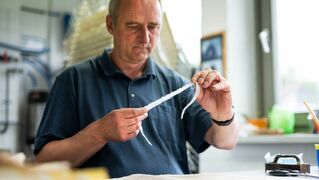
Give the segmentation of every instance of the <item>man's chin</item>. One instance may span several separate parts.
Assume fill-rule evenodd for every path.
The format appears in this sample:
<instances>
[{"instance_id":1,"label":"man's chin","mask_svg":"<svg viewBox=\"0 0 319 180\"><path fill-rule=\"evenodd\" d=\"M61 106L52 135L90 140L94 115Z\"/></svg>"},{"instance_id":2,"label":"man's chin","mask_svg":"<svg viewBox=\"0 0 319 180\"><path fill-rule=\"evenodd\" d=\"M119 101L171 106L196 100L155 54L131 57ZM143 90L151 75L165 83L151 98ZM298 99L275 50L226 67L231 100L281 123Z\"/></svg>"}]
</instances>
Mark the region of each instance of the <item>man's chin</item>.
<instances>
[{"instance_id":1,"label":"man's chin","mask_svg":"<svg viewBox=\"0 0 319 180\"><path fill-rule=\"evenodd\" d=\"M140 60L145 60L149 57L149 53L147 52L148 53L142 52L144 53L138 53L135 55L135 59Z\"/></svg>"}]
</instances>

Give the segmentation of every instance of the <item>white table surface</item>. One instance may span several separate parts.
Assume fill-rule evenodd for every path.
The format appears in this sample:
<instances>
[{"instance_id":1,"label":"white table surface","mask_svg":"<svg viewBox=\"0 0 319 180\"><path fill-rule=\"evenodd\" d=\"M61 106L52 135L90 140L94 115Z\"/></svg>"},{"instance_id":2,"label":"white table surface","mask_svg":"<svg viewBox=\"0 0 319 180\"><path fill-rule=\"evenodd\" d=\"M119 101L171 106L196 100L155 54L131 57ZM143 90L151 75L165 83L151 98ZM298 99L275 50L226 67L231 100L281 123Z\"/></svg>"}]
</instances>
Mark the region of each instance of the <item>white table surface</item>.
<instances>
[{"instance_id":1,"label":"white table surface","mask_svg":"<svg viewBox=\"0 0 319 180\"><path fill-rule=\"evenodd\" d=\"M262 180L279 179L283 180L290 179L303 180L319 179L319 178L306 177L302 176L294 177L290 176L286 177L281 177L266 175L264 171L265 170L255 170L251 171L240 171L236 172L216 173L192 174L188 175L156 175L136 174L120 178L112 178L115 180L153 180L151 179L158 180L213 180ZM317 167L311 167L311 174L319 175L319 171Z\"/></svg>"}]
</instances>

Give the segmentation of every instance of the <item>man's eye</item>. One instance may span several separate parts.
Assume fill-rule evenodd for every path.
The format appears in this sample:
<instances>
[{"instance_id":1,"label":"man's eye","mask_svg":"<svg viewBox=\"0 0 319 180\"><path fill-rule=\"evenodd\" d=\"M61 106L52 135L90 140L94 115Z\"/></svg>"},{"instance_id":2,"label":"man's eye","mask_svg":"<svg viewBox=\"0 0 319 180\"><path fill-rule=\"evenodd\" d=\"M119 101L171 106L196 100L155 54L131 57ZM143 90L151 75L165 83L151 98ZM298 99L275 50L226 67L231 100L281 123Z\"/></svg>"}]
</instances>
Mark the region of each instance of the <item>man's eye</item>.
<instances>
[{"instance_id":1,"label":"man's eye","mask_svg":"<svg viewBox=\"0 0 319 180\"><path fill-rule=\"evenodd\" d=\"M138 26L134 25L131 25L127 27L130 29L134 29L132 30L137 29L138 29Z\"/></svg>"},{"instance_id":2,"label":"man's eye","mask_svg":"<svg viewBox=\"0 0 319 180\"><path fill-rule=\"evenodd\" d=\"M151 30L156 30L157 28L157 26L148 26L148 29Z\"/></svg>"}]
</instances>

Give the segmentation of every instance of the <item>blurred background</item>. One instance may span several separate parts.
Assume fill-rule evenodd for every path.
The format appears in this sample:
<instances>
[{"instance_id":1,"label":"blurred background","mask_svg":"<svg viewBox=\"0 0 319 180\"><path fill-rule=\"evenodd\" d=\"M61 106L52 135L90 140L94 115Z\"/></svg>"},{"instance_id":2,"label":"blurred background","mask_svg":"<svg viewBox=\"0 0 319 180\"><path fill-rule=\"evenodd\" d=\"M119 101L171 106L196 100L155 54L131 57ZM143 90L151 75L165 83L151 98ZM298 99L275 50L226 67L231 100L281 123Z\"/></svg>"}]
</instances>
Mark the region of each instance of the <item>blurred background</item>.
<instances>
[{"instance_id":1,"label":"blurred background","mask_svg":"<svg viewBox=\"0 0 319 180\"><path fill-rule=\"evenodd\" d=\"M236 150L226 151L211 148L199 156L190 149L191 162L196 172L209 172L260 169L264 168L264 155L268 152L275 153L304 153L304 161L314 165L316 161L314 144L319 142L319 137L313 121L304 105L305 100L317 113L319 94L319 79L317 73L319 54L319 23L319 1L314 0L184 0L162 0L164 12L162 33L156 49L152 55L158 64L169 67L189 79L194 72L206 67L214 68L221 72L231 83L236 116L241 124L240 138ZM0 5L0 151L15 153L23 152L31 159L35 133L39 124L48 94L56 76L67 67L98 55L106 48L112 48L112 37L106 32L105 22L108 0L1 0Z\"/></svg>"}]
</instances>

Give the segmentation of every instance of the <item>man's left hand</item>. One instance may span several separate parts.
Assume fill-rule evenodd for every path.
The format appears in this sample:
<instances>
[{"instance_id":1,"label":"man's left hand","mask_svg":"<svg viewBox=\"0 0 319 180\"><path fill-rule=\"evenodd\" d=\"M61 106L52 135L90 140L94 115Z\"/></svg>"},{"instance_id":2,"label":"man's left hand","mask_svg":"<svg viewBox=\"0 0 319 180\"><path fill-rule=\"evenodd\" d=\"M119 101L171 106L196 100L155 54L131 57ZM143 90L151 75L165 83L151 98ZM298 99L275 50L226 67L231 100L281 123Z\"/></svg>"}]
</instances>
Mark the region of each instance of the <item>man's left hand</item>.
<instances>
[{"instance_id":1,"label":"man's left hand","mask_svg":"<svg viewBox=\"0 0 319 180\"><path fill-rule=\"evenodd\" d=\"M233 115L232 102L231 90L230 85L224 77L219 74L216 70L212 70L209 68L196 73L192 79L193 82L197 82L201 88L200 89L200 93L197 99L199 103L206 111L210 113L213 119L223 121L230 119Z\"/></svg>"}]
</instances>

